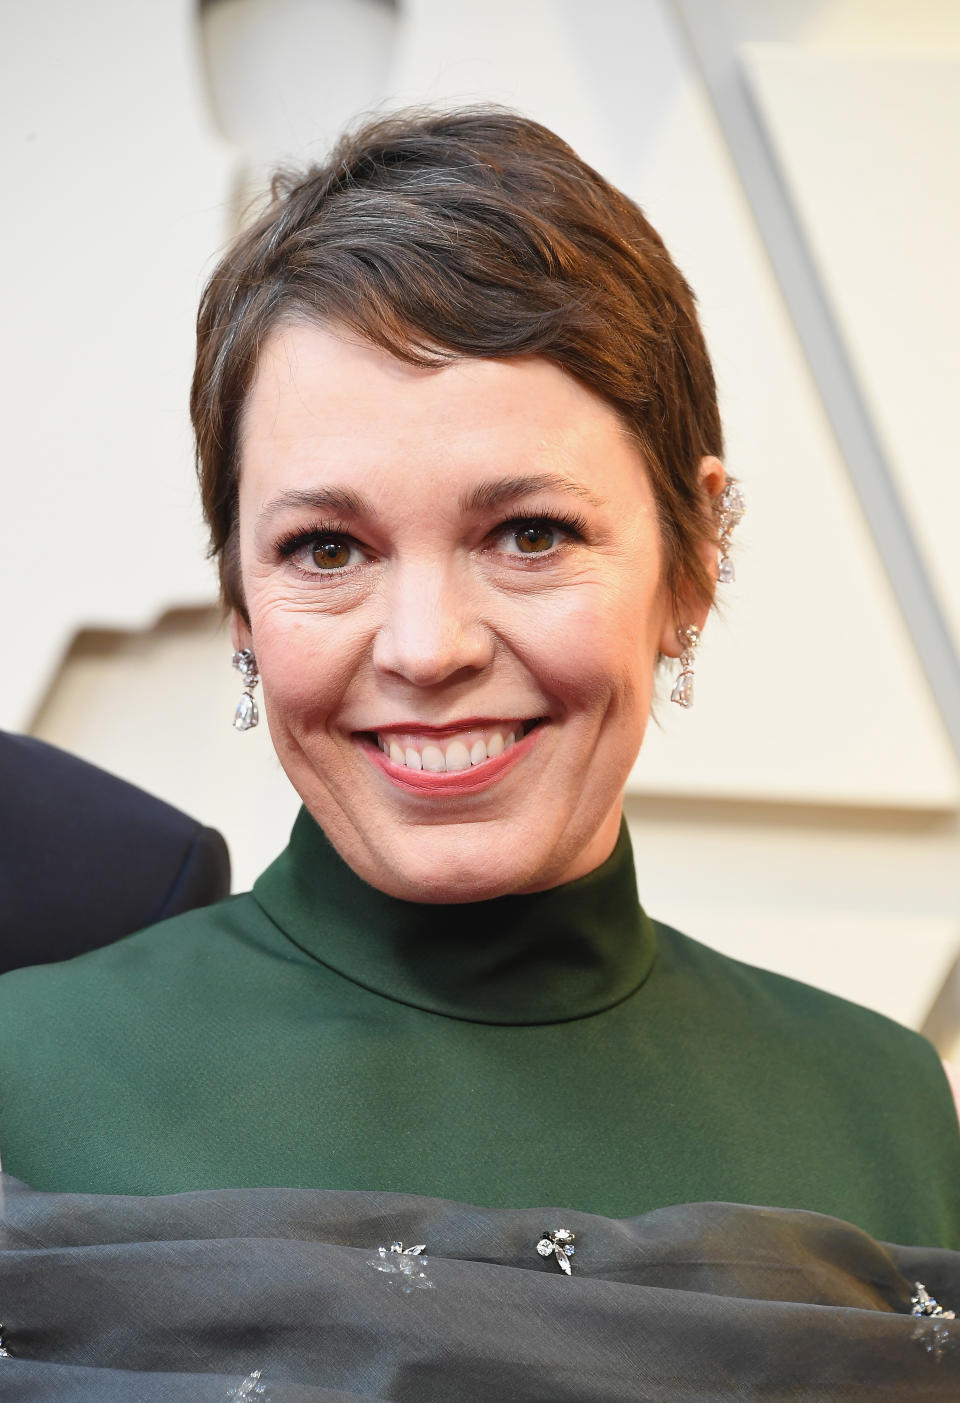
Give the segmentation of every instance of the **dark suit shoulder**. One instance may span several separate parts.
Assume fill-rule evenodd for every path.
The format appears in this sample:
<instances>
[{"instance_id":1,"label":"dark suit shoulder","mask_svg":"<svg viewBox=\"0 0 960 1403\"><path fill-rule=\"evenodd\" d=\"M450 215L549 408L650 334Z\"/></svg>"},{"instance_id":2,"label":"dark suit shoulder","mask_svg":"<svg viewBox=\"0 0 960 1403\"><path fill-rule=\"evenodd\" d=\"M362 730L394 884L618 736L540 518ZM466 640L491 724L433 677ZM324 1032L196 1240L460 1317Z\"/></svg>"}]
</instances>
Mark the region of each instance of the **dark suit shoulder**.
<instances>
[{"instance_id":1,"label":"dark suit shoulder","mask_svg":"<svg viewBox=\"0 0 960 1403\"><path fill-rule=\"evenodd\" d=\"M168 804L89 763L34 738L0 734L0 970L64 959L112 941L184 910L221 899L229 890L229 859L222 836Z\"/></svg>"}]
</instances>

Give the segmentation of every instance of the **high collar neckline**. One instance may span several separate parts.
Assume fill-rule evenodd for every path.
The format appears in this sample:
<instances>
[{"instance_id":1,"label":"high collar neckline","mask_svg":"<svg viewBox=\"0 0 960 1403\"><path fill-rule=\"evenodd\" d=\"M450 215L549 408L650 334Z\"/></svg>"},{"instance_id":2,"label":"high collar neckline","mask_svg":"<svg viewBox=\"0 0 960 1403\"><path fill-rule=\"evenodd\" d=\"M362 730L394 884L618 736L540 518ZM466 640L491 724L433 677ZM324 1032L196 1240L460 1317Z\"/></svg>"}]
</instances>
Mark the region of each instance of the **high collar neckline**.
<instances>
[{"instance_id":1,"label":"high collar neckline","mask_svg":"<svg viewBox=\"0 0 960 1403\"><path fill-rule=\"evenodd\" d=\"M479 1023L526 1025L560 1022L600 1013L631 995L648 976L656 954L655 929L638 902L630 841L625 822L609 860L586 876L546 891L455 905L422 904L398 899L369 886L349 868L305 809L300 811L288 847L257 881L252 891L256 901L285 935L312 958L373 993L436 1014Z\"/></svg>"}]
</instances>

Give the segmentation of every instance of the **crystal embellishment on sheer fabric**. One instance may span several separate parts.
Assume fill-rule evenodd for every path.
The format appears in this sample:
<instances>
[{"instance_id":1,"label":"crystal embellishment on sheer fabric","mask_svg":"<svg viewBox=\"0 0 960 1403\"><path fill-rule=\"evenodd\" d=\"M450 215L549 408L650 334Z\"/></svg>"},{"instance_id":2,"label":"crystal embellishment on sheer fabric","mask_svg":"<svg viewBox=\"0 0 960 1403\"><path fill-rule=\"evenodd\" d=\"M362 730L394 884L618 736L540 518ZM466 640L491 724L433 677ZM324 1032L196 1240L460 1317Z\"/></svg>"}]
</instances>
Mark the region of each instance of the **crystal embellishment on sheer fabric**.
<instances>
[{"instance_id":1,"label":"crystal embellishment on sheer fabric","mask_svg":"<svg viewBox=\"0 0 960 1403\"><path fill-rule=\"evenodd\" d=\"M915 1293L911 1298L911 1314L923 1321L923 1325L930 1328L919 1327L913 1338L922 1344L928 1353L939 1363L942 1359L950 1337L950 1332L943 1322L956 1319L956 1313L952 1310L947 1310L930 1294L922 1283L914 1282Z\"/></svg>"},{"instance_id":2,"label":"crystal embellishment on sheer fabric","mask_svg":"<svg viewBox=\"0 0 960 1403\"><path fill-rule=\"evenodd\" d=\"M378 1247L376 1257L367 1264L392 1278L390 1285L399 1284L405 1295L416 1289L435 1289L424 1268L428 1265L428 1258L424 1256L425 1244L419 1244L405 1249L401 1241L394 1241L388 1249L382 1246Z\"/></svg>"},{"instance_id":3,"label":"crystal embellishment on sheer fabric","mask_svg":"<svg viewBox=\"0 0 960 1403\"><path fill-rule=\"evenodd\" d=\"M0 1323L0 1359L12 1357L8 1349L6 1348L3 1335L3 1327Z\"/></svg>"},{"instance_id":4,"label":"crystal embellishment on sheer fabric","mask_svg":"<svg viewBox=\"0 0 960 1403\"><path fill-rule=\"evenodd\" d=\"M574 1235L569 1229L562 1228L550 1231L545 1231L537 1244L537 1252L544 1257L554 1256L562 1272L568 1276L572 1275L572 1270L569 1258L574 1255L575 1249L573 1245Z\"/></svg>"},{"instance_id":5,"label":"crystal embellishment on sheer fabric","mask_svg":"<svg viewBox=\"0 0 960 1403\"><path fill-rule=\"evenodd\" d=\"M257 1399L259 1403L270 1403L265 1385L261 1382L262 1376L262 1370L257 1370L246 1377L238 1387L229 1391L227 1398L232 1403L241 1403L241 1400Z\"/></svg>"},{"instance_id":6,"label":"crystal embellishment on sheer fabric","mask_svg":"<svg viewBox=\"0 0 960 1403\"><path fill-rule=\"evenodd\" d=\"M934 1317L953 1320L957 1317L954 1311L945 1310L935 1298L928 1292L923 1284L915 1281L915 1294L911 1297L912 1305L911 1314L915 1316Z\"/></svg>"}]
</instances>

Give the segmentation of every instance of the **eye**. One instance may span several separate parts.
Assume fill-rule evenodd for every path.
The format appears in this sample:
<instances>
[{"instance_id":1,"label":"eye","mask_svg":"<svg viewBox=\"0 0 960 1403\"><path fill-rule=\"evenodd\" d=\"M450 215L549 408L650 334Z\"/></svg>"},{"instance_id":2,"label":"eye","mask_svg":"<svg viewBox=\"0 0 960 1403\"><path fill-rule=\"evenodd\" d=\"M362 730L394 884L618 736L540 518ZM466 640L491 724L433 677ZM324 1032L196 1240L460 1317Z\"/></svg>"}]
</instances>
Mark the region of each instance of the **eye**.
<instances>
[{"instance_id":1,"label":"eye","mask_svg":"<svg viewBox=\"0 0 960 1403\"><path fill-rule=\"evenodd\" d=\"M572 542L584 540L585 521L578 517L567 520L553 516L516 518L504 523L497 532L499 548L508 555L530 557L558 555L560 548Z\"/></svg>"},{"instance_id":2,"label":"eye","mask_svg":"<svg viewBox=\"0 0 960 1403\"><path fill-rule=\"evenodd\" d=\"M319 523L311 529L295 531L277 541L277 550L280 557L291 561L301 573L310 575L344 573L360 564L367 558L361 548L347 533L331 525Z\"/></svg>"},{"instance_id":3,"label":"eye","mask_svg":"<svg viewBox=\"0 0 960 1403\"><path fill-rule=\"evenodd\" d=\"M553 547L556 541L556 533L553 527L545 523L536 523L524 527L513 533L517 546L521 553L528 554L534 554L547 552Z\"/></svg>"},{"instance_id":4,"label":"eye","mask_svg":"<svg viewBox=\"0 0 960 1403\"><path fill-rule=\"evenodd\" d=\"M354 547L341 537L328 537L313 540L308 547L308 553L313 564L319 569L325 571L342 569L350 564Z\"/></svg>"}]
</instances>

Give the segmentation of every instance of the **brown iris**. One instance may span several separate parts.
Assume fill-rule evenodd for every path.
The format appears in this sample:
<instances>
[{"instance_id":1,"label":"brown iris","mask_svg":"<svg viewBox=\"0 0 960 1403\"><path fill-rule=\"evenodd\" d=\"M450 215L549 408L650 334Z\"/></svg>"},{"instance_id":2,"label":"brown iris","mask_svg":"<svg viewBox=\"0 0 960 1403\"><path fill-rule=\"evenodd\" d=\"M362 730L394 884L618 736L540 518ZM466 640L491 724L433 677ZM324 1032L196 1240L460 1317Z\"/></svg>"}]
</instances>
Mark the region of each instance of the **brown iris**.
<instances>
[{"instance_id":1,"label":"brown iris","mask_svg":"<svg viewBox=\"0 0 960 1403\"><path fill-rule=\"evenodd\" d=\"M554 531L548 525L530 525L516 532L516 540L521 553L538 553L549 550L554 545Z\"/></svg>"},{"instance_id":2,"label":"brown iris","mask_svg":"<svg viewBox=\"0 0 960 1403\"><path fill-rule=\"evenodd\" d=\"M349 563L350 555L350 547L346 542L335 539L326 539L315 543L312 550L314 562L321 570L341 568Z\"/></svg>"}]
</instances>

